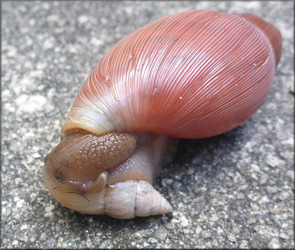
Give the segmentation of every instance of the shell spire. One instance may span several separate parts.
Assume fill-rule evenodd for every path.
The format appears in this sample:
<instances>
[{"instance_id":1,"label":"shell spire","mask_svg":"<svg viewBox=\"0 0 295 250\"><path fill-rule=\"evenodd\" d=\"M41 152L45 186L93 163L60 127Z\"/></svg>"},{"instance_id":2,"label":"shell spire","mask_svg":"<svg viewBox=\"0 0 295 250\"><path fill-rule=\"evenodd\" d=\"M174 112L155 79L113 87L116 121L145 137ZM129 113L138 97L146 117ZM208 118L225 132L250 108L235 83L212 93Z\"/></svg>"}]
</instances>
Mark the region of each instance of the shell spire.
<instances>
[{"instance_id":1,"label":"shell spire","mask_svg":"<svg viewBox=\"0 0 295 250\"><path fill-rule=\"evenodd\" d=\"M264 34L266 35L270 42L274 51L275 56L276 60L276 64L277 66L280 60L282 49L282 38L279 30L273 25L265 21L261 18L257 16L250 14L235 14L245 19L250 22L263 31Z\"/></svg>"}]
</instances>

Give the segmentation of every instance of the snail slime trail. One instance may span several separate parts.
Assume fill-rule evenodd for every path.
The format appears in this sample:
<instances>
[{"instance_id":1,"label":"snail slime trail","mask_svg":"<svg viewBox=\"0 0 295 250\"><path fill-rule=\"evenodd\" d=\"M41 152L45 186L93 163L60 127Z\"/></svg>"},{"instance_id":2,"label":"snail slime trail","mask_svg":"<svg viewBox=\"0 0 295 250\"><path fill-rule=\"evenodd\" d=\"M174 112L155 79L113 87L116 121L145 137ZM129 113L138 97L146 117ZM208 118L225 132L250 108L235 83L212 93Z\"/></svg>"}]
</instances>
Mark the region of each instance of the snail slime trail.
<instances>
[{"instance_id":1,"label":"snail slime trail","mask_svg":"<svg viewBox=\"0 0 295 250\"><path fill-rule=\"evenodd\" d=\"M169 203L152 185L155 178L164 164L171 138L188 138L195 139L215 136L230 130L243 123L256 112L266 99L272 84L276 67L280 60L282 45L280 32L271 24L256 16L248 14L232 14L198 10L190 10L164 17L149 24L128 35L112 47L100 60L82 86L73 104L61 129L63 139L46 157L43 172L43 179L51 194L63 205L79 212L89 214L105 214L116 218L129 219L138 216L146 216L169 213L173 210Z\"/></svg>"}]
</instances>

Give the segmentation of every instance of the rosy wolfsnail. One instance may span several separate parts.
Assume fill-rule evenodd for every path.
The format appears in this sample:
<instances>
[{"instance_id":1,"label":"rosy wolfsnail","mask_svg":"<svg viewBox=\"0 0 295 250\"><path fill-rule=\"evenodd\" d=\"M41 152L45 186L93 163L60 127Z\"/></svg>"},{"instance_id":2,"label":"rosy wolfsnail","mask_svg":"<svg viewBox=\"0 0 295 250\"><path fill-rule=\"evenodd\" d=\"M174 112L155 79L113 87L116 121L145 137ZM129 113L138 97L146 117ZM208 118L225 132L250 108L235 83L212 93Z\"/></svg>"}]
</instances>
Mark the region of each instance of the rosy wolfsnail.
<instances>
[{"instance_id":1,"label":"rosy wolfsnail","mask_svg":"<svg viewBox=\"0 0 295 250\"><path fill-rule=\"evenodd\" d=\"M152 186L153 181L163 163L169 143L168 137L196 139L214 136L237 127L255 113L265 100L270 90L276 67L280 59L281 49L281 34L275 27L257 16L245 14L230 14L207 11L190 10L165 17L155 21L126 36L105 54L84 83L74 102L63 126L61 142L46 156L43 179L51 194L63 205L80 212L90 214L105 214L117 218L132 218L136 216L145 216L168 213L172 210L170 204Z\"/></svg>"}]
</instances>

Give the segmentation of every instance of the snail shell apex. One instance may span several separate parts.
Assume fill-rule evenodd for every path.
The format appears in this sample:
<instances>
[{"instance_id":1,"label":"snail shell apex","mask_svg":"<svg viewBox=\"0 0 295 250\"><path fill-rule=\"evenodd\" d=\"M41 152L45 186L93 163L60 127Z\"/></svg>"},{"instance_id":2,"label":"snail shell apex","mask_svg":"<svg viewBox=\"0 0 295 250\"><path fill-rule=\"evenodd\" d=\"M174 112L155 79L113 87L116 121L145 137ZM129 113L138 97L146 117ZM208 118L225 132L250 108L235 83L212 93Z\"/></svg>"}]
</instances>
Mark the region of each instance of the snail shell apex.
<instances>
[{"instance_id":1,"label":"snail shell apex","mask_svg":"<svg viewBox=\"0 0 295 250\"><path fill-rule=\"evenodd\" d=\"M169 146L169 137L186 138L202 138L221 134L245 122L264 102L270 90L276 67L280 60L282 43L280 33L274 26L255 16L246 14L230 14L207 11L191 10L164 17L145 26L125 37L106 53L86 80L78 94L62 128L63 137L59 145L46 156L43 174L44 181L52 195L65 206L83 213L98 214L106 214L116 218L132 218L136 216L146 216L172 212L171 204L152 187L152 183L164 162Z\"/></svg>"}]
</instances>

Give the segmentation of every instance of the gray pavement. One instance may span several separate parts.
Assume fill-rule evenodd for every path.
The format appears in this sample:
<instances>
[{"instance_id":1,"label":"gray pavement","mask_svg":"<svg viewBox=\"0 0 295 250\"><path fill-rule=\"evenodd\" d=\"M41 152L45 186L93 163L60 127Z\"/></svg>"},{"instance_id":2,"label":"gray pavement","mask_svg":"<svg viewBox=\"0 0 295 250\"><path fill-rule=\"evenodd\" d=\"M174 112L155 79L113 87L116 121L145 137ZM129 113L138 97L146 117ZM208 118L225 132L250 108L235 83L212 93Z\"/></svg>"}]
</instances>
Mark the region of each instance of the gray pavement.
<instances>
[{"instance_id":1,"label":"gray pavement","mask_svg":"<svg viewBox=\"0 0 295 250\"><path fill-rule=\"evenodd\" d=\"M265 248L294 248L294 211L293 112L294 92L293 23L294 17L293 2L112 2L24 2L2 1L2 181L1 185L2 197L1 248L41 248L91 248L136 248L193 248L217 247L222 248ZM203 9L230 12L246 12L258 15L273 23L281 30L284 47L281 60L275 76L273 87L267 100L257 113L241 127L219 136L201 140L181 140L174 160L161 173L154 186L173 204L173 214L128 220L118 220L103 216L83 215L63 207L49 195L41 180L41 172L45 155L59 142L61 125L69 108L83 81L104 53L125 35L160 17L187 9Z\"/></svg>"}]
</instances>

